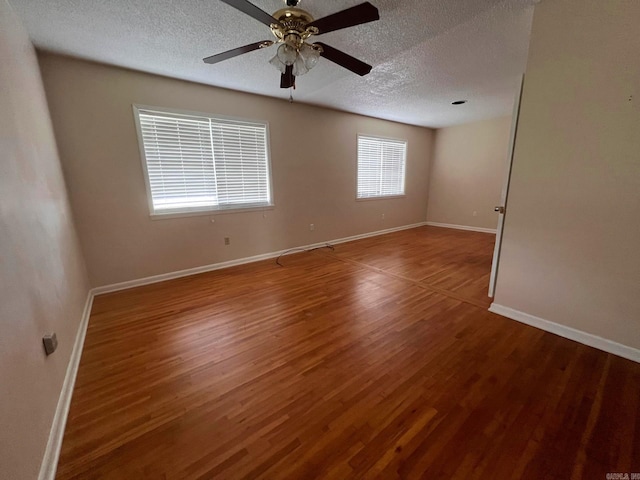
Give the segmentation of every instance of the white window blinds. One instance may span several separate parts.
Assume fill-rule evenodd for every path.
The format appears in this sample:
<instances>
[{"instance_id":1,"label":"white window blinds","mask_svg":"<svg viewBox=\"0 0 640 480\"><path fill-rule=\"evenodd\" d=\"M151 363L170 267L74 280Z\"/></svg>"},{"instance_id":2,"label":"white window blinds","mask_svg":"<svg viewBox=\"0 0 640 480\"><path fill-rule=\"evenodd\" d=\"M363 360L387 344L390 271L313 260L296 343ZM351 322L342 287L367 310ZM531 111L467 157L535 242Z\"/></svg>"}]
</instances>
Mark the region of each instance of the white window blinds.
<instances>
[{"instance_id":1,"label":"white window blinds","mask_svg":"<svg viewBox=\"0 0 640 480\"><path fill-rule=\"evenodd\" d=\"M358 136L357 193L357 198L369 198L404 195L405 187L406 153L407 143L403 141L364 136Z\"/></svg>"},{"instance_id":2,"label":"white window blinds","mask_svg":"<svg viewBox=\"0 0 640 480\"><path fill-rule=\"evenodd\" d=\"M153 213L171 213L187 211L247 208L272 205L271 199L267 145L267 128L266 124L147 110L137 109L140 138L144 153L144 158Z\"/></svg>"}]
</instances>

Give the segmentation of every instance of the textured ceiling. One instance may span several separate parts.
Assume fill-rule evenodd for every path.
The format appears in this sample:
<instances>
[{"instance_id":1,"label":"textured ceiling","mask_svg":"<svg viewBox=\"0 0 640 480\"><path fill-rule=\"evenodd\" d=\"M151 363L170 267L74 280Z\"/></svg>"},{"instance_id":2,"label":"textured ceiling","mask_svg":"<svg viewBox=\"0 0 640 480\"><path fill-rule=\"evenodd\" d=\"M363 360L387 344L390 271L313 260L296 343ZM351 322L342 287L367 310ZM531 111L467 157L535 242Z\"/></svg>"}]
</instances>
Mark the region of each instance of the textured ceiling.
<instances>
[{"instance_id":1,"label":"textured ceiling","mask_svg":"<svg viewBox=\"0 0 640 480\"><path fill-rule=\"evenodd\" d=\"M375 66L370 75L360 77L324 59L308 74L298 79L294 99L299 101L421 126L441 127L509 114L520 75L525 69L534 0L370 0L380 11L381 21L313 37ZM35 45L42 49L142 71L280 98L288 98L290 92L279 88L279 73L267 62L275 53L275 47L257 51L214 65L203 64L202 57L273 37L266 26L217 0L10 0L26 26ZM318 18L358 4L364 0L303 0L300 6ZM255 5L270 13L285 6L283 0L252 0ZM453 107L451 101L468 98L467 105Z\"/></svg>"}]
</instances>

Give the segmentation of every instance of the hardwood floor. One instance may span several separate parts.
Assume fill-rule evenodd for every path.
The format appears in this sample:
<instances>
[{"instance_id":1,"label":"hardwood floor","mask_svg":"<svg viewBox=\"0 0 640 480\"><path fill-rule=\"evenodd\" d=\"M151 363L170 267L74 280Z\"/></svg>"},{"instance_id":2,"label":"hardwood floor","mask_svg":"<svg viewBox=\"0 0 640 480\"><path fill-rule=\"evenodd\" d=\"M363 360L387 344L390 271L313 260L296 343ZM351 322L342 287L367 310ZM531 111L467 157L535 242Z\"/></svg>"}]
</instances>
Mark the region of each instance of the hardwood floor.
<instances>
[{"instance_id":1,"label":"hardwood floor","mask_svg":"<svg viewBox=\"0 0 640 480\"><path fill-rule=\"evenodd\" d=\"M160 479L316 479L422 479L604 479L607 472L640 472L640 365L487 312L486 292L493 244L492 235L424 227L336 246L335 251L316 251L283 257L281 267L266 261L96 297L66 429L57 478Z\"/></svg>"}]
</instances>

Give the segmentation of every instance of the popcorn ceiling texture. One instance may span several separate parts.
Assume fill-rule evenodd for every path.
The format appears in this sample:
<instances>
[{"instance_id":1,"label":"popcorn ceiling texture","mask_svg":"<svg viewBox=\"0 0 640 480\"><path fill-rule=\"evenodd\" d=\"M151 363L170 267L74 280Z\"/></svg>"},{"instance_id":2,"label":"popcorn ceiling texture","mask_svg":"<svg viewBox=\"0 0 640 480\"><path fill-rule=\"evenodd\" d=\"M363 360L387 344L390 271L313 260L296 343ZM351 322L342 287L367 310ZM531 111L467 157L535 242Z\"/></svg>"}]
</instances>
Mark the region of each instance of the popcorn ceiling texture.
<instances>
[{"instance_id":1,"label":"popcorn ceiling texture","mask_svg":"<svg viewBox=\"0 0 640 480\"><path fill-rule=\"evenodd\" d=\"M442 127L509 114L519 78L525 69L534 0L371 0L380 9L381 21L314 37L375 66L370 76L360 77L322 58L313 71L298 80L294 98L298 101L421 126ZM201 58L243 45L273 37L267 27L218 0L112 0L108 2L93 0L10 0L23 20L35 45L41 49L156 74L280 98L288 98L289 91L279 89L279 73L267 62L275 53L275 48L253 52L213 66L204 64ZM362 2L358 0L303 0L300 6L319 18ZM284 6L283 0L252 0L256 5L270 13ZM452 107L449 103L459 99L470 99L464 107Z\"/></svg>"}]
</instances>

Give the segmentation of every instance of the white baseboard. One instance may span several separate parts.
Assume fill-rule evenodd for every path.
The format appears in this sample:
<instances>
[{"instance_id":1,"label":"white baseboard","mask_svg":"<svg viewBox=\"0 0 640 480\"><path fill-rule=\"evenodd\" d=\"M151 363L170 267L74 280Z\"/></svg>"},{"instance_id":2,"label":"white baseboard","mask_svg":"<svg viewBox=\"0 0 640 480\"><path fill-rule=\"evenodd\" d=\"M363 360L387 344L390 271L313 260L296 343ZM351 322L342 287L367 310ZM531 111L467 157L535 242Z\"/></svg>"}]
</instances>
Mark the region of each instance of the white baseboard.
<instances>
[{"instance_id":1,"label":"white baseboard","mask_svg":"<svg viewBox=\"0 0 640 480\"><path fill-rule=\"evenodd\" d=\"M456 229L460 230L471 231L486 233L496 234L496 229L492 229L488 228L467 226L462 225L450 224L435 222L428 221L425 225L446 228Z\"/></svg>"},{"instance_id":2,"label":"white baseboard","mask_svg":"<svg viewBox=\"0 0 640 480\"><path fill-rule=\"evenodd\" d=\"M62 444L67 419L74 387L84 343L94 296L93 292L89 291L78 330L77 332L62 388L52 424L39 475L37 480L54 480Z\"/></svg>"},{"instance_id":3,"label":"white baseboard","mask_svg":"<svg viewBox=\"0 0 640 480\"><path fill-rule=\"evenodd\" d=\"M131 288L179 278L245 264L276 258L284 253L294 249L308 249L321 247L328 243L333 244L339 244L409 229L415 228L426 225L427 221L419 223L372 232L317 243L269 253L222 262L178 271L161 274L94 288L92 293L95 295L110 293Z\"/></svg>"},{"instance_id":4,"label":"white baseboard","mask_svg":"<svg viewBox=\"0 0 640 480\"><path fill-rule=\"evenodd\" d=\"M633 361L640 363L640 350L588 333L563 325L546 320L517 310L494 303L493 302L488 310L492 312L517 321L555 334L560 336Z\"/></svg>"}]
</instances>

